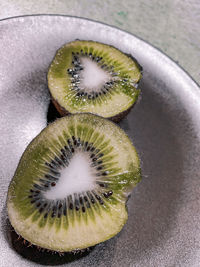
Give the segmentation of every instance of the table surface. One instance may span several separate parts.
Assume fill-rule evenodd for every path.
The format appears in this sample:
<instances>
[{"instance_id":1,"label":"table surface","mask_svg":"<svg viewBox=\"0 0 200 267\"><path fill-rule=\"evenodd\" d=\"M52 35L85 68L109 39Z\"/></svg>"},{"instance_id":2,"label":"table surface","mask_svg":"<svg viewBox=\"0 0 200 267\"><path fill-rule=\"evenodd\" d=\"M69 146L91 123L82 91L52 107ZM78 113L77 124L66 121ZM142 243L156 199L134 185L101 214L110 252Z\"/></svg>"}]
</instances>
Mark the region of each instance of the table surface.
<instances>
[{"instance_id":1,"label":"table surface","mask_svg":"<svg viewBox=\"0 0 200 267\"><path fill-rule=\"evenodd\" d=\"M0 19L21 15L40 14L61 14L82 17L106 23L127 31L145 40L159 49L169 56L188 72L195 81L200 84L200 0L142 0L138 1L130 0L109 0L105 1L99 0L66 0L44 0L40 2L32 0L24 1L26 0L0 0Z\"/></svg>"}]
</instances>

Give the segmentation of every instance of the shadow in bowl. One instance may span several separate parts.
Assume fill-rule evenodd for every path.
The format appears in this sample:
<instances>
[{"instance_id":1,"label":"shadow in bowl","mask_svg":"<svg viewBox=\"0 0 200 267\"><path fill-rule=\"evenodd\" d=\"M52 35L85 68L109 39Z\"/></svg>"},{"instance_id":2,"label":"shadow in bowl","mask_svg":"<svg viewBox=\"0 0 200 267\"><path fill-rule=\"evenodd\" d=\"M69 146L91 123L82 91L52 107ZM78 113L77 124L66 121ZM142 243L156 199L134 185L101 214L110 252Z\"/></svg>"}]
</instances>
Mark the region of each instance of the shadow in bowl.
<instances>
[{"instance_id":1,"label":"shadow in bowl","mask_svg":"<svg viewBox=\"0 0 200 267\"><path fill-rule=\"evenodd\" d=\"M57 119L61 117L57 110L51 100L48 108L47 117L47 122L48 124L51 123Z\"/></svg>"}]
</instances>

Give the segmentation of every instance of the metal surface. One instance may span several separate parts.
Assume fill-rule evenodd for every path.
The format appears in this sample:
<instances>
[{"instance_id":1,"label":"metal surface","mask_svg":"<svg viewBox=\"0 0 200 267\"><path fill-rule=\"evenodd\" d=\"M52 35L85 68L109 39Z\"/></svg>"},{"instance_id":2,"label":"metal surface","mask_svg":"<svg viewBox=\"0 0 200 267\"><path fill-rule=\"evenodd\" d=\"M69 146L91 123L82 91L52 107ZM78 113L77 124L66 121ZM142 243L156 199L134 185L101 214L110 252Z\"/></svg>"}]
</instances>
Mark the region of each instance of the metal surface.
<instances>
[{"instance_id":1,"label":"metal surface","mask_svg":"<svg viewBox=\"0 0 200 267\"><path fill-rule=\"evenodd\" d=\"M0 190L1 199L0 242L1 251L0 258L0 266L36 266L40 265L85 266L199 266L200 258L200 220L199 216L200 212L200 163L200 93L199 88L187 74L168 58L157 50L146 43L127 33L103 24L77 18L60 16L31 16L0 21L0 154L1 158L0 167L1 171L0 176L1 185ZM139 152L142 162L143 180L135 189L128 204L129 218L121 233L112 239L93 248L90 253L76 256L64 256L52 255L24 245L17 240L9 225L5 206L7 189L21 155L27 145L46 125L49 100L46 78L47 69L57 49L65 43L78 38L94 40L114 45L123 51L136 57L144 69L144 75L140 87L142 91L142 96L140 101L126 118L120 124L132 139Z\"/></svg>"}]
</instances>

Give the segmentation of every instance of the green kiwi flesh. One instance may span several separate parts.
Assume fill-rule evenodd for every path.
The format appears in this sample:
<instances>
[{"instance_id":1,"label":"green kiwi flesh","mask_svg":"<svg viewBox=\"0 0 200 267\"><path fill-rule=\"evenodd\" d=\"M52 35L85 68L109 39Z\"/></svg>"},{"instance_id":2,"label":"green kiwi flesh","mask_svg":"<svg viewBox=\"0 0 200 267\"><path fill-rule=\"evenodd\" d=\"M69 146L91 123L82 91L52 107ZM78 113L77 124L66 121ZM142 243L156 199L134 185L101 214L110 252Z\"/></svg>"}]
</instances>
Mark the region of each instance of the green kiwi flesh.
<instances>
[{"instance_id":1,"label":"green kiwi flesh","mask_svg":"<svg viewBox=\"0 0 200 267\"><path fill-rule=\"evenodd\" d=\"M65 115L69 113L76 113L89 112L107 118L115 119L118 115L118 119L124 116L119 116L119 114L125 114L125 111L130 109L136 101L139 95L140 91L137 86L142 76L141 72L141 68L137 61L130 56L123 53L115 47L92 41L75 41L64 45L58 50L49 68L48 75L48 86L54 103L61 115Z\"/></svg>"},{"instance_id":2,"label":"green kiwi flesh","mask_svg":"<svg viewBox=\"0 0 200 267\"><path fill-rule=\"evenodd\" d=\"M8 215L11 223L17 233L32 244L54 251L65 252L84 249L109 239L119 232L127 220L128 216L126 206L127 198L133 188L141 179L139 158L134 147L124 131L112 122L98 116L83 113L63 117L48 125L29 145L22 156L14 176L9 186L7 200Z\"/></svg>"}]
</instances>

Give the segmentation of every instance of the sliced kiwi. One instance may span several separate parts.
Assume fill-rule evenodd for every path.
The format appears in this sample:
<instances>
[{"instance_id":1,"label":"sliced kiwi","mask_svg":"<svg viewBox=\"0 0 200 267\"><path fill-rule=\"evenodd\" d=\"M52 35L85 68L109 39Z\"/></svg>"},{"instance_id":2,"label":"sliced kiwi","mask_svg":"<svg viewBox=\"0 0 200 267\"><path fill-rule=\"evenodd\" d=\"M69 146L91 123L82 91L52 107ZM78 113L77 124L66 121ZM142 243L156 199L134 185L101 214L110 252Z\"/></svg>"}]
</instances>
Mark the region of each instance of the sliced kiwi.
<instances>
[{"instance_id":1,"label":"sliced kiwi","mask_svg":"<svg viewBox=\"0 0 200 267\"><path fill-rule=\"evenodd\" d=\"M127 219L126 200L132 189L140 180L140 167L137 153L130 140L124 132L112 122L101 117L90 114L78 114L60 118L48 126L29 144L22 157L8 190L7 207L10 221L16 232L32 244L51 250L63 252L83 249L104 241L114 236L121 230Z\"/></svg>"},{"instance_id":2,"label":"sliced kiwi","mask_svg":"<svg viewBox=\"0 0 200 267\"><path fill-rule=\"evenodd\" d=\"M117 122L125 115L126 115L136 101L140 92L137 86L142 76L141 73L141 67L133 57L125 54L112 46L92 41L75 41L65 45L58 50L50 66L48 73L48 87L49 87L53 102L61 115L65 115L69 113L75 114L73 113L89 112L106 118L110 118Z\"/></svg>"}]
</instances>

